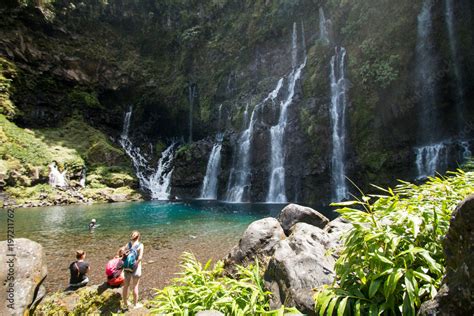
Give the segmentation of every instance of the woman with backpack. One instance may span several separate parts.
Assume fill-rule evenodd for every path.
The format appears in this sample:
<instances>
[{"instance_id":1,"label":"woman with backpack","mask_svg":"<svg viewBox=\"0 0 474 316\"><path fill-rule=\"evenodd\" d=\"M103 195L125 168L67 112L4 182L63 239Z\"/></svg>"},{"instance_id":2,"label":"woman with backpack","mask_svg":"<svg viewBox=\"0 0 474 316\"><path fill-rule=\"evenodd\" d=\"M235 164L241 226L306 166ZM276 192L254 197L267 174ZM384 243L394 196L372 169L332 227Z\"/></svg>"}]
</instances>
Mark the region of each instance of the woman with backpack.
<instances>
[{"instance_id":1,"label":"woman with backpack","mask_svg":"<svg viewBox=\"0 0 474 316\"><path fill-rule=\"evenodd\" d=\"M122 285L124 281L123 262L123 257L125 253L125 248L123 247L118 250L118 251L114 258L113 258L107 263L106 268L107 284L111 287L118 287Z\"/></svg>"},{"instance_id":2,"label":"woman with backpack","mask_svg":"<svg viewBox=\"0 0 474 316\"><path fill-rule=\"evenodd\" d=\"M138 290L139 280L141 276L142 272L141 262L143 257L144 247L142 243L140 243L140 233L137 231L133 231L131 235L130 241L125 247L125 253L123 261L123 266L125 274L125 282L123 288L123 301L126 309L128 309L128 302L129 286L131 286L133 290L134 305L135 309L142 306L138 302Z\"/></svg>"}]
</instances>

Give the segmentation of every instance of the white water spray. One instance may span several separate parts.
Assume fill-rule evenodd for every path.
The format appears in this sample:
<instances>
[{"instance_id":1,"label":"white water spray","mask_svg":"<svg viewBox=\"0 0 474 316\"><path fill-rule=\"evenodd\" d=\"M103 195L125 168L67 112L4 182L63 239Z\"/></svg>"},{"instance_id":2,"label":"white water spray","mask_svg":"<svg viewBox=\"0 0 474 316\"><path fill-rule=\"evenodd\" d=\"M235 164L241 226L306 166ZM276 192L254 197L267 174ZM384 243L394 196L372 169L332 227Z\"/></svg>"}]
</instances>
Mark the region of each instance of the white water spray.
<instances>
[{"instance_id":1,"label":"white water spray","mask_svg":"<svg viewBox=\"0 0 474 316\"><path fill-rule=\"evenodd\" d=\"M271 160L270 164L271 172L269 186L269 190L267 195L266 202L273 203L287 203L285 179L286 174L285 165L284 140L285 132L288 122L288 111L291 104L292 104L295 92L296 82L300 79L302 70L306 64L306 56L304 56L304 61L297 67L298 46L297 43L297 32L296 23L293 24L292 43L292 71L288 77L287 96L285 100L280 105L280 114L278 124L271 127L270 131L271 139ZM302 36L302 43L304 43L304 36Z\"/></svg>"},{"instance_id":2,"label":"white water spray","mask_svg":"<svg viewBox=\"0 0 474 316\"><path fill-rule=\"evenodd\" d=\"M49 177L49 184L53 187L60 187L62 188L67 186L66 175L67 169L62 172L60 172L55 162L52 162L49 166L50 170Z\"/></svg>"},{"instance_id":3,"label":"white water spray","mask_svg":"<svg viewBox=\"0 0 474 316\"><path fill-rule=\"evenodd\" d=\"M423 146L415 148L416 158L416 164L419 180L430 176L434 176L438 170L443 170L447 168L448 162L448 148L447 144L443 143L434 144Z\"/></svg>"},{"instance_id":4,"label":"white water spray","mask_svg":"<svg viewBox=\"0 0 474 316\"><path fill-rule=\"evenodd\" d=\"M223 133L219 133L216 137L216 142L213 147L210 156L209 160L207 165L206 174L204 178L200 198L203 199L217 199L218 179L220 169L221 159L221 153L223 137Z\"/></svg>"},{"instance_id":5,"label":"white water spray","mask_svg":"<svg viewBox=\"0 0 474 316\"><path fill-rule=\"evenodd\" d=\"M149 184L148 188L150 191L152 199L163 200L168 200L170 195L171 188L170 186L173 169L173 162L175 151L176 144L172 143L169 147L162 152L161 157L158 162L158 166L155 173L152 174L149 179Z\"/></svg>"},{"instance_id":6,"label":"white water spray","mask_svg":"<svg viewBox=\"0 0 474 316\"><path fill-rule=\"evenodd\" d=\"M243 202L250 188L250 184L251 168L250 164L251 152L251 143L255 124L256 124L258 113L263 105L268 101L274 102L282 88L284 79L282 77L278 82L276 86L261 103L257 104L252 111L250 121L248 118L248 103L244 113L243 127L246 128L240 135L236 149L237 149L234 158L233 166L230 172L226 197L226 201L235 203L239 203Z\"/></svg>"},{"instance_id":7,"label":"white water spray","mask_svg":"<svg viewBox=\"0 0 474 316\"><path fill-rule=\"evenodd\" d=\"M345 66L346 50L342 46L340 49L336 48L336 53L331 59L330 65L331 65L330 81L331 85L331 101L330 114L332 129L332 174L333 200L340 201L348 197L348 190L345 175L345 157L346 135L346 123L347 93L348 89L345 74Z\"/></svg>"}]
</instances>

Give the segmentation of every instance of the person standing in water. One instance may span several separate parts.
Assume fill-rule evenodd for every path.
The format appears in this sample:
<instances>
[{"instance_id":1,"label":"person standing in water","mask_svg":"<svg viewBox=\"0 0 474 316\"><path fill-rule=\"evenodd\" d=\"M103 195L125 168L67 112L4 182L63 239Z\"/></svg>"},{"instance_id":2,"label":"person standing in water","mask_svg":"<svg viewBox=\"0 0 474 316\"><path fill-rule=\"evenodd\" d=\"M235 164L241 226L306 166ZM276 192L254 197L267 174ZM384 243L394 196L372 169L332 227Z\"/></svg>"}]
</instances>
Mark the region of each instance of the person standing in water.
<instances>
[{"instance_id":1,"label":"person standing in water","mask_svg":"<svg viewBox=\"0 0 474 316\"><path fill-rule=\"evenodd\" d=\"M70 280L68 288L65 290L69 290L73 291L84 286L86 286L89 280L86 274L90 271L90 266L85 260L86 255L85 251L81 250L76 250L76 261L70 264L69 268L70 272Z\"/></svg>"},{"instance_id":2,"label":"person standing in water","mask_svg":"<svg viewBox=\"0 0 474 316\"><path fill-rule=\"evenodd\" d=\"M139 292L138 290L139 282L142 272L142 262L144 250L144 246L140 241L140 233L137 231L133 231L131 235L130 242L125 246L125 250L124 263L123 265L125 274L125 280L123 288L123 302L126 309L129 309L128 303L129 287L131 286L133 292L134 306L136 309L142 306L138 301L138 296Z\"/></svg>"},{"instance_id":3,"label":"person standing in water","mask_svg":"<svg viewBox=\"0 0 474 316\"><path fill-rule=\"evenodd\" d=\"M92 219L90 223L89 224L89 231L93 231L97 226L96 223L96 219Z\"/></svg>"}]
</instances>

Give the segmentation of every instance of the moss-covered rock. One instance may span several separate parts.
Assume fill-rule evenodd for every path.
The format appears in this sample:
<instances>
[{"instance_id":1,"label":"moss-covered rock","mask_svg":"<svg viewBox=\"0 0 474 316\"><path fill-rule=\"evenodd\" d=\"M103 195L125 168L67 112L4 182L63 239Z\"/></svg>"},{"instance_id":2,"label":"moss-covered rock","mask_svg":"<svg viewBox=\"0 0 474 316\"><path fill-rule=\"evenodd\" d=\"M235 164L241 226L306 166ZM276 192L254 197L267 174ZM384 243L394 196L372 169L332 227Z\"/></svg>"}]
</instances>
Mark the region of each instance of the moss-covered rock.
<instances>
[{"instance_id":1,"label":"moss-covered rock","mask_svg":"<svg viewBox=\"0 0 474 316\"><path fill-rule=\"evenodd\" d=\"M57 292L45 298L38 306L32 315L89 315L93 314L110 315L114 313L120 312L121 296L121 289L106 289L106 287L91 286L89 287L82 288L74 292Z\"/></svg>"}]
</instances>

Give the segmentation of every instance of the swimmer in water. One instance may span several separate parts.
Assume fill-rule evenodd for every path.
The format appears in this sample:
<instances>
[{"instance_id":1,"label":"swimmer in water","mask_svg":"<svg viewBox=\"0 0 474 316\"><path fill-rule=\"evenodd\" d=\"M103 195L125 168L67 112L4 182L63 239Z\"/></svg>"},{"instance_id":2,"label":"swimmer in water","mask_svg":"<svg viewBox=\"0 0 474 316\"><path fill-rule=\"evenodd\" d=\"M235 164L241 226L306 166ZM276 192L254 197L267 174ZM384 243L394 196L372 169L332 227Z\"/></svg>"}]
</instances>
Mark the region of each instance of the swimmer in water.
<instances>
[{"instance_id":1,"label":"swimmer in water","mask_svg":"<svg viewBox=\"0 0 474 316\"><path fill-rule=\"evenodd\" d=\"M89 224L89 231L93 231L98 225L96 223L96 219L92 219L90 223Z\"/></svg>"}]
</instances>

